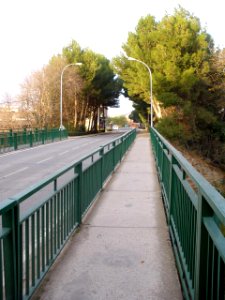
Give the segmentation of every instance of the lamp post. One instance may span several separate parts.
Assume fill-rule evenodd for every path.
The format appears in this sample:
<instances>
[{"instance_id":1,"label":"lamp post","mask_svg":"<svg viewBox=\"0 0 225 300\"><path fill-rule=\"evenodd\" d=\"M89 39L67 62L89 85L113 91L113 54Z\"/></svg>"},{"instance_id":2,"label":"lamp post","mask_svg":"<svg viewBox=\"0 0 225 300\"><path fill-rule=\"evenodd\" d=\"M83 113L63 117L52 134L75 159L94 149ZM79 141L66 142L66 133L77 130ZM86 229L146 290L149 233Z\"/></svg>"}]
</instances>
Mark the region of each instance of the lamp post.
<instances>
[{"instance_id":1,"label":"lamp post","mask_svg":"<svg viewBox=\"0 0 225 300\"><path fill-rule=\"evenodd\" d=\"M83 64L79 62L75 63L72 63L65 66L64 67L62 70L61 75L60 93L60 125L59 130L63 130L66 128L63 126L62 119L62 93L63 77L64 72L68 67L73 66L79 66Z\"/></svg>"},{"instance_id":2,"label":"lamp post","mask_svg":"<svg viewBox=\"0 0 225 300\"><path fill-rule=\"evenodd\" d=\"M132 57L127 57L128 60L132 61L136 61L142 64L148 69L150 80L150 109L151 107L150 112L151 119L150 122L150 126L153 127L153 107L152 92L152 75L150 67L145 63L143 61L136 59Z\"/></svg>"}]
</instances>

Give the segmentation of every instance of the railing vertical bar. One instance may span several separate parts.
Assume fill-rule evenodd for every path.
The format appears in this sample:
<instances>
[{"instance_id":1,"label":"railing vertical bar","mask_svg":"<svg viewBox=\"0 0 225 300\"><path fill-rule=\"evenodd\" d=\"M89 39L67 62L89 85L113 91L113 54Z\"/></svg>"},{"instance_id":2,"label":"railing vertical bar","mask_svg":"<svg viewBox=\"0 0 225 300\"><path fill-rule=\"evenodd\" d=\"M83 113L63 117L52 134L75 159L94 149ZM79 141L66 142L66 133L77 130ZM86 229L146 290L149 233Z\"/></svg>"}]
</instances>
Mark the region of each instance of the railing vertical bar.
<instances>
[{"instance_id":1,"label":"railing vertical bar","mask_svg":"<svg viewBox=\"0 0 225 300\"><path fill-rule=\"evenodd\" d=\"M4 270L3 272L4 268L3 265L3 261L2 257L3 259L2 243L2 239L0 237L0 300L3 300L3 278Z\"/></svg>"},{"instance_id":2,"label":"railing vertical bar","mask_svg":"<svg viewBox=\"0 0 225 300\"><path fill-rule=\"evenodd\" d=\"M67 186L67 195L66 199L67 205L67 221L66 219L67 223L67 235L65 236L68 236L70 231L70 200L69 202L70 198L70 182Z\"/></svg>"},{"instance_id":3,"label":"railing vertical bar","mask_svg":"<svg viewBox=\"0 0 225 300\"><path fill-rule=\"evenodd\" d=\"M60 247L63 243L64 237L64 225L63 227L64 221L64 200L63 195L64 197L63 191L62 189L60 193L61 211L61 223L60 221L61 227L60 229L61 233L61 238Z\"/></svg>"},{"instance_id":4,"label":"railing vertical bar","mask_svg":"<svg viewBox=\"0 0 225 300\"><path fill-rule=\"evenodd\" d=\"M84 193L83 188L83 184L82 167L82 162L76 166L76 172L78 175L78 180L77 197L77 219L78 225L80 225L82 220L82 211L83 193Z\"/></svg>"},{"instance_id":5,"label":"railing vertical bar","mask_svg":"<svg viewBox=\"0 0 225 300\"><path fill-rule=\"evenodd\" d=\"M70 227L74 228L75 223L74 216L74 178L73 181L71 183L71 224L72 226Z\"/></svg>"},{"instance_id":6,"label":"railing vertical bar","mask_svg":"<svg viewBox=\"0 0 225 300\"><path fill-rule=\"evenodd\" d=\"M68 191L69 189L68 194L68 214L69 212L68 224L69 232L67 233L70 233L72 229L73 225L72 227L72 183L69 183L68 187L69 185Z\"/></svg>"},{"instance_id":7,"label":"railing vertical bar","mask_svg":"<svg viewBox=\"0 0 225 300\"><path fill-rule=\"evenodd\" d=\"M194 212L193 227L193 246L192 251L193 249L193 260L192 258L193 266L193 284L194 286L195 279L195 275L196 259L195 255L196 251L196 239L197 231L196 233L197 219L197 213L194 207L193 208Z\"/></svg>"},{"instance_id":8,"label":"railing vertical bar","mask_svg":"<svg viewBox=\"0 0 225 300\"><path fill-rule=\"evenodd\" d=\"M29 285L30 279L30 263L29 246L29 217L25 222L25 251L26 267L26 295L30 294L29 293L29 289L30 283Z\"/></svg>"},{"instance_id":9,"label":"railing vertical bar","mask_svg":"<svg viewBox=\"0 0 225 300\"><path fill-rule=\"evenodd\" d=\"M46 271L45 270L45 207L44 205L41 209L41 225L42 237L42 241L41 245L42 249L42 272Z\"/></svg>"},{"instance_id":10,"label":"railing vertical bar","mask_svg":"<svg viewBox=\"0 0 225 300\"><path fill-rule=\"evenodd\" d=\"M37 226L36 228L37 250L37 277L39 280L40 276L40 209L37 210L36 221Z\"/></svg>"},{"instance_id":11,"label":"railing vertical bar","mask_svg":"<svg viewBox=\"0 0 225 300\"><path fill-rule=\"evenodd\" d=\"M221 258L219 254L217 257L217 275L216 290L216 300L219 300L220 298L220 280L221 264Z\"/></svg>"},{"instance_id":12,"label":"railing vertical bar","mask_svg":"<svg viewBox=\"0 0 225 300\"><path fill-rule=\"evenodd\" d=\"M63 244L66 238L66 188L63 188Z\"/></svg>"},{"instance_id":13,"label":"railing vertical bar","mask_svg":"<svg viewBox=\"0 0 225 300\"><path fill-rule=\"evenodd\" d=\"M51 198L50 201L50 258L51 262L53 258L54 237L53 227L54 225L54 220L53 205L53 199L55 198Z\"/></svg>"},{"instance_id":14,"label":"railing vertical bar","mask_svg":"<svg viewBox=\"0 0 225 300\"><path fill-rule=\"evenodd\" d=\"M31 250L32 266L32 286L36 285L35 284L35 237L36 239L35 234L35 214L32 214L31 219Z\"/></svg>"},{"instance_id":15,"label":"railing vertical bar","mask_svg":"<svg viewBox=\"0 0 225 300\"><path fill-rule=\"evenodd\" d=\"M74 208L73 206L73 211L74 225L77 223L77 216L76 218L77 214L77 204L76 206L77 202L77 196L76 191L77 191L76 187L77 183L77 179L76 178L73 182L73 193L74 191L73 198L73 202Z\"/></svg>"},{"instance_id":16,"label":"railing vertical bar","mask_svg":"<svg viewBox=\"0 0 225 300\"><path fill-rule=\"evenodd\" d=\"M176 225L176 229L179 233L179 223L178 221L180 209L179 208L179 202L177 200L178 191L178 187L175 183L176 175L174 171L172 171L173 178L172 185L173 195L171 201L172 199L172 215L174 219L175 227Z\"/></svg>"},{"instance_id":17,"label":"railing vertical bar","mask_svg":"<svg viewBox=\"0 0 225 300\"><path fill-rule=\"evenodd\" d=\"M212 251L211 240L208 234L207 245L207 267L206 276L207 274L206 284L205 289L206 287L206 295L210 295L211 293L211 279L212 261L211 259L212 255Z\"/></svg>"},{"instance_id":18,"label":"railing vertical bar","mask_svg":"<svg viewBox=\"0 0 225 300\"><path fill-rule=\"evenodd\" d=\"M67 187L66 200L67 212L66 216L67 216L66 220L67 218L66 222L67 220L66 225L67 228L66 232L66 236L68 236L70 231L70 215L69 200L70 184L68 184Z\"/></svg>"},{"instance_id":19,"label":"railing vertical bar","mask_svg":"<svg viewBox=\"0 0 225 300\"><path fill-rule=\"evenodd\" d=\"M46 205L46 226L45 224L46 230L46 264L48 267L49 263L49 202L47 202Z\"/></svg>"},{"instance_id":20,"label":"railing vertical bar","mask_svg":"<svg viewBox=\"0 0 225 300\"><path fill-rule=\"evenodd\" d=\"M190 259L191 255L190 250L191 240L190 242L191 236L190 228L191 220L191 216L192 218L191 211L191 203L188 198L187 200L186 192L184 189L185 194L185 198L186 208L188 210L184 211L184 216L186 216L186 231L185 229L186 235L186 244L187 258L189 273L190 271Z\"/></svg>"},{"instance_id":21,"label":"railing vertical bar","mask_svg":"<svg viewBox=\"0 0 225 300\"><path fill-rule=\"evenodd\" d=\"M189 261L188 244L188 239L191 237L188 234L188 220L190 215L189 208L187 200L186 202L185 191L183 186L182 184L183 204L183 224L184 228L183 226L184 233L183 231L184 237L184 247L186 255L187 264L189 267Z\"/></svg>"},{"instance_id":22,"label":"railing vertical bar","mask_svg":"<svg viewBox=\"0 0 225 300\"><path fill-rule=\"evenodd\" d=\"M70 220L70 216L69 201L69 183L66 188L66 239L69 234L69 230L70 230L69 226Z\"/></svg>"},{"instance_id":23,"label":"railing vertical bar","mask_svg":"<svg viewBox=\"0 0 225 300\"><path fill-rule=\"evenodd\" d=\"M20 291L21 293L19 294L21 298L25 295L26 291L25 292L26 286L25 288L26 282L26 280L24 280L25 274L25 268L26 258L23 258L25 251L25 222L23 222L20 224L21 236L21 272L20 277L21 275L20 281L20 285L21 289Z\"/></svg>"},{"instance_id":24,"label":"railing vertical bar","mask_svg":"<svg viewBox=\"0 0 225 300\"><path fill-rule=\"evenodd\" d=\"M53 216L54 220L54 240L53 247L54 245L53 251L54 256L56 253L57 245L56 247L57 243L57 221L56 223L57 219L57 196L54 196L54 212L53 214L54 218Z\"/></svg>"},{"instance_id":25,"label":"railing vertical bar","mask_svg":"<svg viewBox=\"0 0 225 300\"><path fill-rule=\"evenodd\" d=\"M217 299L219 300L223 298L225 293L225 285L224 281L225 275L225 268L224 263L220 255L218 255L218 261L217 278L218 278L217 285Z\"/></svg>"},{"instance_id":26,"label":"railing vertical bar","mask_svg":"<svg viewBox=\"0 0 225 300\"><path fill-rule=\"evenodd\" d=\"M73 212L74 218L74 224L77 224L77 189L78 191L77 186L77 177L74 181L73 188L74 194L73 198L74 202L74 208Z\"/></svg>"},{"instance_id":27,"label":"railing vertical bar","mask_svg":"<svg viewBox=\"0 0 225 300\"><path fill-rule=\"evenodd\" d=\"M71 183L71 217L72 227L73 229L75 224L74 213L74 208L75 210L74 205L74 178Z\"/></svg>"},{"instance_id":28,"label":"railing vertical bar","mask_svg":"<svg viewBox=\"0 0 225 300\"><path fill-rule=\"evenodd\" d=\"M184 193L183 187L180 181L179 183L180 191L181 207L181 229L180 233L182 238L182 244L185 257L186 255L185 238L185 229L186 217L184 213L185 212L185 208Z\"/></svg>"},{"instance_id":29,"label":"railing vertical bar","mask_svg":"<svg viewBox=\"0 0 225 300\"><path fill-rule=\"evenodd\" d=\"M115 152L116 142L114 141L112 145L113 149L112 152L113 150L113 171L115 169L116 163L115 156Z\"/></svg>"},{"instance_id":30,"label":"railing vertical bar","mask_svg":"<svg viewBox=\"0 0 225 300\"><path fill-rule=\"evenodd\" d=\"M74 229L75 221L74 213L75 211L75 205L74 201L75 195L75 179L73 179L73 181L71 183L71 218L72 226Z\"/></svg>"},{"instance_id":31,"label":"railing vertical bar","mask_svg":"<svg viewBox=\"0 0 225 300\"><path fill-rule=\"evenodd\" d=\"M72 215L72 206L73 202L72 193L72 181L69 185L69 217L70 215L69 222L69 231L70 233L73 228Z\"/></svg>"},{"instance_id":32,"label":"railing vertical bar","mask_svg":"<svg viewBox=\"0 0 225 300\"><path fill-rule=\"evenodd\" d=\"M190 218L189 222L190 226L190 236L189 253L190 257L189 261L190 267L191 278L193 278L193 254L192 250L193 246L193 225L194 213L192 204L190 204Z\"/></svg>"},{"instance_id":33,"label":"railing vertical bar","mask_svg":"<svg viewBox=\"0 0 225 300\"><path fill-rule=\"evenodd\" d=\"M176 175L178 190L178 195L177 199L179 203L179 214L180 212L179 216L178 221L179 219L179 233L181 244L184 252L185 249L184 248L184 238L183 225L184 221L183 214L183 197L181 185L179 181L178 176Z\"/></svg>"},{"instance_id":34,"label":"railing vertical bar","mask_svg":"<svg viewBox=\"0 0 225 300\"><path fill-rule=\"evenodd\" d=\"M68 234L68 185L65 189L65 231L64 240L65 240Z\"/></svg>"},{"instance_id":35,"label":"railing vertical bar","mask_svg":"<svg viewBox=\"0 0 225 300\"><path fill-rule=\"evenodd\" d=\"M60 196L60 192L58 192L57 195L57 249L61 248L60 247L60 243L61 239L60 230L61 227L60 222L61 224L60 220L61 216L60 211L60 206L61 208L60 201L61 197Z\"/></svg>"},{"instance_id":36,"label":"railing vertical bar","mask_svg":"<svg viewBox=\"0 0 225 300\"><path fill-rule=\"evenodd\" d=\"M213 274L217 273L215 271L215 260L216 252L215 247L216 246L212 245L212 258L211 256L212 261L211 276L211 299L216 299L214 298L215 290L214 285L215 279L215 275Z\"/></svg>"}]
</instances>

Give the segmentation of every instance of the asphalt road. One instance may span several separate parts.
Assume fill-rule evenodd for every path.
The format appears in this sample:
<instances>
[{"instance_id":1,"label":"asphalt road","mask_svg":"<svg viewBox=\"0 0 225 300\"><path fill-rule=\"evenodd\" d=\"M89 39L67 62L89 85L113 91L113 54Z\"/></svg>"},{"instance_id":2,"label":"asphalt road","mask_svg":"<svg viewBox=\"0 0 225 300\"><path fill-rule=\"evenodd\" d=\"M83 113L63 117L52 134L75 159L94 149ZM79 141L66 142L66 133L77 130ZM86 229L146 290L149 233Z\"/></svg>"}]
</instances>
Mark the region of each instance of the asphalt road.
<instances>
[{"instance_id":1,"label":"asphalt road","mask_svg":"<svg viewBox=\"0 0 225 300\"><path fill-rule=\"evenodd\" d=\"M31 185L38 183L42 179L52 174L63 167L71 163L88 154L99 147L116 138L125 132L116 132L84 137L77 137L62 141L27 149L0 155L0 201L12 196L20 192Z\"/></svg>"}]
</instances>

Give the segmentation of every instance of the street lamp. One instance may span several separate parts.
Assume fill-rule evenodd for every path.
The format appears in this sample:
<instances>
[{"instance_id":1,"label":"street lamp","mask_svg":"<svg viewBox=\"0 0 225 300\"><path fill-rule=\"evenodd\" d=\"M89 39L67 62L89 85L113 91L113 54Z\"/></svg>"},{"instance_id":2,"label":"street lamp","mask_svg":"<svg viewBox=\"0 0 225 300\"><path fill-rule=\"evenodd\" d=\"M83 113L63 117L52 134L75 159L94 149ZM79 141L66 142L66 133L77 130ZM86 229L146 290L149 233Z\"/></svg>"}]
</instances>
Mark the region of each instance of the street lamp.
<instances>
[{"instance_id":1,"label":"street lamp","mask_svg":"<svg viewBox=\"0 0 225 300\"><path fill-rule=\"evenodd\" d=\"M59 130L64 130L65 128L62 123L62 92L63 76L64 72L68 67L73 66L79 66L83 64L79 62L75 63L72 63L65 66L64 67L62 70L61 75L61 83L60 88L61 86L60 93L60 125Z\"/></svg>"},{"instance_id":2,"label":"street lamp","mask_svg":"<svg viewBox=\"0 0 225 300\"><path fill-rule=\"evenodd\" d=\"M153 106L152 91L152 75L150 67L145 63L143 61L136 59L132 57L127 57L128 60L132 61L136 61L144 65L148 70L150 78L150 102L151 112L150 110L151 119L150 126L153 127Z\"/></svg>"}]
</instances>

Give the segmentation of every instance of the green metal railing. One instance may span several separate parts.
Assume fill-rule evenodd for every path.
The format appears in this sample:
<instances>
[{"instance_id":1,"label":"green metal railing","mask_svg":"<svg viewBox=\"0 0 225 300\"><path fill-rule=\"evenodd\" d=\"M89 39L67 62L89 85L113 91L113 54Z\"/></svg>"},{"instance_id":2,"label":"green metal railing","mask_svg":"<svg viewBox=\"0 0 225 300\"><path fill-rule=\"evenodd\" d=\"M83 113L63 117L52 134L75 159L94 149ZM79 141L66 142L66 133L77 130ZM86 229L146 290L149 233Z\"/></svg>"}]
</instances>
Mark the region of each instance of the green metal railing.
<instances>
[{"instance_id":1,"label":"green metal railing","mask_svg":"<svg viewBox=\"0 0 225 300\"><path fill-rule=\"evenodd\" d=\"M53 129L49 130L44 129L42 130L34 129L36 130L29 130L25 129L21 131L14 131L10 130L7 132L0 132L0 154L3 153L11 151L20 149L26 147L32 147L34 146L67 138L68 135L66 130Z\"/></svg>"},{"instance_id":2,"label":"green metal railing","mask_svg":"<svg viewBox=\"0 0 225 300\"><path fill-rule=\"evenodd\" d=\"M207 180L196 171L186 159L153 128L151 128L151 140L156 161L160 183L162 188L163 199L176 260L185 299L225 299L225 239L224 235L225 221L225 200Z\"/></svg>"},{"instance_id":3,"label":"green metal railing","mask_svg":"<svg viewBox=\"0 0 225 300\"><path fill-rule=\"evenodd\" d=\"M90 154L62 169L55 174L49 177L19 194L0 203L0 215L2 219L2 226L0 230L0 300L5 299L29 299L36 288L64 246L68 239L81 222L82 218L103 186L106 180L118 164L136 137L136 131L132 130L98 149Z\"/></svg>"}]
</instances>

